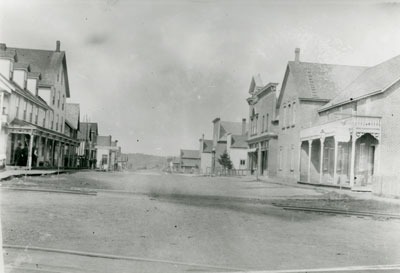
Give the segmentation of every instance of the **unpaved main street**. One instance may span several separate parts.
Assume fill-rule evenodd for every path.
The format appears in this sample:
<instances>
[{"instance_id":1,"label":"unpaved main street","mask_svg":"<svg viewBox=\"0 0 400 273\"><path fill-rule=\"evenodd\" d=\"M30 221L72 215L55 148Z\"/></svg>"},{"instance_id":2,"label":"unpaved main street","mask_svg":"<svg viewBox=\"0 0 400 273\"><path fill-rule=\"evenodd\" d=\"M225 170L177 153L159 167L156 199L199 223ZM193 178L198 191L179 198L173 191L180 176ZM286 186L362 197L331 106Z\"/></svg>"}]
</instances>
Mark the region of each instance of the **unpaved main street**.
<instances>
[{"instance_id":1,"label":"unpaved main street","mask_svg":"<svg viewBox=\"0 0 400 273\"><path fill-rule=\"evenodd\" d=\"M2 182L1 198L4 251L8 272L125 272L163 272L261 270L321 268L367 265L387 265L400 263L400 220L348 217L336 215L286 211L272 204L278 202L312 202L316 205L326 205L328 201L344 208L351 206L358 208L377 208L392 213L400 212L398 205L355 200L345 195L345 190L339 193L324 189L255 181L250 178L217 178L174 175L157 172L114 173L82 172L48 177L21 178ZM54 253L52 249L82 252L80 253ZM41 250L18 249L14 246L46 248ZM99 257L87 257L88 253L104 255Z\"/></svg>"}]
</instances>

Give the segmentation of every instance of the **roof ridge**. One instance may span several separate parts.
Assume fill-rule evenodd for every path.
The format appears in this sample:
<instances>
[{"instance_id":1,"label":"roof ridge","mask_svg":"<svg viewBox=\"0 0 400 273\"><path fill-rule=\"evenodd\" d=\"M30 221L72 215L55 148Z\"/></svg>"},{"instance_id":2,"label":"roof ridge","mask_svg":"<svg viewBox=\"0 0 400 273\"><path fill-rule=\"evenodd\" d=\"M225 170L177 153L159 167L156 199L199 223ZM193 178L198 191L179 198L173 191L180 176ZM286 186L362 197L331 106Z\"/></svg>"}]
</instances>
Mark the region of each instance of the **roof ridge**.
<instances>
[{"instance_id":1,"label":"roof ridge","mask_svg":"<svg viewBox=\"0 0 400 273\"><path fill-rule=\"evenodd\" d=\"M355 67L360 68L370 68L371 66L352 65L344 64L339 64L325 63L309 62L304 62L300 61L302 62L297 63L294 61L289 61L289 63L298 64L307 64L320 65L337 66Z\"/></svg>"},{"instance_id":2,"label":"roof ridge","mask_svg":"<svg viewBox=\"0 0 400 273\"><path fill-rule=\"evenodd\" d=\"M66 51L64 50L57 51L55 50L39 49L28 48L14 47L8 47L7 45L6 51L8 49L19 50L23 50L40 51L47 52L60 53L64 53L64 55Z\"/></svg>"}]
</instances>

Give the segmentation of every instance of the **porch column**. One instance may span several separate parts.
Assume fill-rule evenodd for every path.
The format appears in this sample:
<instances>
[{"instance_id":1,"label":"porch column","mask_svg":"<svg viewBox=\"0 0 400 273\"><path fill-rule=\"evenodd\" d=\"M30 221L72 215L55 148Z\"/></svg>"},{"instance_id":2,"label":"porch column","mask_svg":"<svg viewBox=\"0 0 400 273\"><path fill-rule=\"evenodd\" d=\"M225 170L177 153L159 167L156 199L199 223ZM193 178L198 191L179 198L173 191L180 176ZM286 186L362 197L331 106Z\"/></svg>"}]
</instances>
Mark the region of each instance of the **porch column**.
<instances>
[{"instance_id":1,"label":"porch column","mask_svg":"<svg viewBox=\"0 0 400 273\"><path fill-rule=\"evenodd\" d=\"M308 148L309 152L308 153L308 165L307 180L309 184L311 181L311 158L312 148L312 144L313 140L308 140L308 145L309 143Z\"/></svg>"},{"instance_id":2,"label":"porch column","mask_svg":"<svg viewBox=\"0 0 400 273\"><path fill-rule=\"evenodd\" d=\"M52 161L51 164L53 168L55 164L55 155L56 141L57 140L53 139L52 144L52 156L51 154L52 158Z\"/></svg>"},{"instance_id":3,"label":"porch column","mask_svg":"<svg viewBox=\"0 0 400 273\"><path fill-rule=\"evenodd\" d=\"M320 138L320 176L319 181L320 185L322 183L323 173L323 163L324 149L324 145L325 137L321 137L323 138Z\"/></svg>"},{"instance_id":4,"label":"porch column","mask_svg":"<svg viewBox=\"0 0 400 273\"><path fill-rule=\"evenodd\" d=\"M338 184L337 181L337 162L338 146L338 142L335 136L334 138L334 168L333 183L336 184L334 183Z\"/></svg>"},{"instance_id":5,"label":"porch column","mask_svg":"<svg viewBox=\"0 0 400 273\"><path fill-rule=\"evenodd\" d=\"M48 139L49 138L45 137L45 140L43 152L43 165L46 166L47 157L48 149Z\"/></svg>"},{"instance_id":6,"label":"porch column","mask_svg":"<svg viewBox=\"0 0 400 273\"><path fill-rule=\"evenodd\" d=\"M261 154L262 156L261 147L261 142L258 143L258 147L257 156L258 156L257 161L257 169L258 175L261 175L262 162L262 158Z\"/></svg>"},{"instance_id":7,"label":"porch column","mask_svg":"<svg viewBox=\"0 0 400 273\"><path fill-rule=\"evenodd\" d=\"M299 142L298 157L298 162L297 166L298 164L297 168L299 173L298 176L298 181L301 181L301 161L302 145L302 141Z\"/></svg>"},{"instance_id":8,"label":"porch column","mask_svg":"<svg viewBox=\"0 0 400 273\"><path fill-rule=\"evenodd\" d=\"M34 134L33 136L33 131L31 131L31 133L29 135L30 137L28 151L28 170L30 170L32 166L32 156L33 140Z\"/></svg>"},{"instance_id":9,"label":"porch column","mask_svg":"<svg viewBox=\"0 0 400 273\"><path fill-rule=\"evenodd\" d=\"M356 139L356 133L354 128L353 127L352 138L351 154L350 171L350 187L353 187L354 185L355 166L355 157Z\"/></svg>"},{"instance_id":10,"label":"porch column","mask_svg":"<svg viewBox=\"0 0 400 273\"><path fill-rule=\"evenodd\" d=\"M61 167L62 163L62 143L63 142L59 141L59 151L57 161L57 167Z\"/></svg>"}]
</instances>

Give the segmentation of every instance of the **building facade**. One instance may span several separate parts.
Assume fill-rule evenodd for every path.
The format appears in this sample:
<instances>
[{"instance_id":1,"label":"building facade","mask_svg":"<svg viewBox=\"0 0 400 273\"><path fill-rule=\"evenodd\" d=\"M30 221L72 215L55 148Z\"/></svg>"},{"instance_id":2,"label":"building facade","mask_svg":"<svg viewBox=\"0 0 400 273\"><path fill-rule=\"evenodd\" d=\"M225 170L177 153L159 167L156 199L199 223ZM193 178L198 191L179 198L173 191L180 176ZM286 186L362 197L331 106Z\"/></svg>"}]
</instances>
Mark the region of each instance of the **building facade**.
<instances>
[{"instance_id":1,"label":"building facade","mask_svg":"<svg viewBox=\"0 0 400 273\"><path fill-rule=\"evenodd\" d=\"M264 86L259 75L252 78L249 91L250 96L247 100L249 107L249 128L247 141L248 143L248 168L251 174L256 174L260 176L275 176L277 173L277 137L278 139L277 131L278 125L276 114L276 91L277 83L270 83Z\"/></svg>"},{"instance_id":2,"label":"building facade","mask_svg":"<svg viewBox=\"0 0 400 273\"><path fill-rule=\"evenodd\" d=\"M318 119L310 126L301 130L301 160L299 180L303 182L335 185L360 190L371 190L377 194L400 196L400 173L398 167L400 148L399 144L400 135L399 124L400 110L398 106L400 102L400 55L387 61L367 69L349 84L334 98L328 103L318 109Z\"/></svg>"},{"instance_id":3,"label":"building facade","mask_svg":"<svg viewBox=\"0 0 400 273\"><path fill-rule=\"evenodd\" d=\"M210 174L211 172L212 160L212 156L213 140L210 140L204 139L204 134L203 134L201 139L199 139L200 145L199 151L200 155L200 173L206 174Z\"/></svg>"},{"instance_id":4,"label":"building facade","mask_svg":"<svg viewBox=\"0 0 400 273\"><path fill-rule=\"evenodd\" d=\"M98 123L92 122L82 122L80 126L80 130L78 134L78 139L80 143L79 145L78 152L79 166L82 168L89 168L91 169L96 168L97 164L96 144L97 136L99 135L98 130Z\"/></svg>"},{"instance_id":5,"label":"building facade","mask_svg":"<svg viewBox=\"0 0 400 273\"><path fill-rule=\"evenodd\" d=\"M183 172L188 173L192 173L199 172L200 164L200 154L198 150L191 150L181 149L180 154L180 171Z\"/></svg>"},{"instance_id":6,"label":"building facade","mask_svg":"<svg viewBox=\"0 0 400 273\"><path fill-rule=\"evenodd\" d=\"M223 121L219 118L213 119L213 144L212 153L211 172L214 173L217 171L221 170L224 168L219 164L218 160L225 151L227 151L227 139L229 134L238 135L247 135L247 128L246 119L242 119L242 122L235 122Z\"/></svg>"},{"instance_id":7,"label":"building facade","mask_svg":"<svg viewBox=\"0 0 400 273\"><path fill-rule=\"evenodd\" d=\"M229 156L233 166L233 169L238 170L243 170L247 169L247 153L248 151L247 136L246 134L242 135L238 135L228 134L227 139L227 153Z\"/></svg>"},{"instance_id":8,"label":"building facade","mask_svg":"<svg viewBox=\"0 0 400 273\"><path fill-rule=\"evenodd\" d=\"M112 136L102 136L98 135L96 138L95 151L96 149L96 168L105 171L111 171L116 170L117 158L118 147L116 141L112 141Z\"/></svg>"},{"instance_id":9,"label":"building facade","mask_svg":"<svg viewBox=\"0 0 400 273\"><path fill-rule=\"evenodd\" d=\"M300 49L295 49L295 61L288 62L281 88L276 105L279 119L278 138L278 158L277 175L288 180L297 181L300 173L300 149L301 145L300 138L300 133L302 129L307 128L319 120L319 118L317 110L337 96L339 92L365 71L366 67L300 62Z\"/></svg>"},{"instance_id":10,"label":"building facade","mask_svg":"<svg viewBox=\"0 0 400 273\"><path fill-rule=\"evenodd\" d=\"M0 157L7 165L16 165L24 167L64 167L65 162L64 158L73 156L79 141L65 132L66 108L66 100L70 95L65 52L60 50L60 42L57 41L55 50L43 50L14 48L8 47L4 44L0 44L0 50L1 98L2 120L0 136Z\"/></svg>"}]
</instances>

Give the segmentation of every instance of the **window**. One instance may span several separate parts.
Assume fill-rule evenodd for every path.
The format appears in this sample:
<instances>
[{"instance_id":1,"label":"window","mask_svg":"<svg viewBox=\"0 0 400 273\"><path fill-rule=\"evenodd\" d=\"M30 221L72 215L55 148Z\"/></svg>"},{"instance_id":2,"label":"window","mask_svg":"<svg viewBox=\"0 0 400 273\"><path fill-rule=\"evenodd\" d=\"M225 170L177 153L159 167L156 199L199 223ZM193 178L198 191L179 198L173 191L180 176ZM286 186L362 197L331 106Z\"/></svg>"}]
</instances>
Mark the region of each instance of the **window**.
<instances>
[{"instance_id":1,"label":"window","mask_svg":"<svg viewBox=\"0 0 400 273\"><path fill-rule=\"evenodd\" d=\"M66 95L63 95L62 102L62 110L64 110L65 96Z\"/></svg>"},{"instance_id":2,"label":"window","mask_svg":"<svg viewBox=\"0 0 400 273\"><path fill-rule=\"evenodd\" d=\"M23 120L26 120L27 116L27 110L28 104L26 101L25 104L23 115Z\"/></svg>"},{"instance_id":3,"label":"window","mask_svg":"<svg viewBox=\"0 0 400 273\"><path fill-rule=\"evenodd\" d=\"M103 165L107 164L108 158L108 156L103 154L102 157L102 165Z\"/></svg>"},{"instance_id":4,"label":"window","mask_svg":"<svg viewBox=\"0 0 400 273\"><path fill-rule=\"evenodd\" d=\"M293 111L292 116L292 125L294 126L296 122L296 104L295 101L292 105L292 113Z\"/></svg>"},{"instance_id":5,"label":"window","mask_svg":"<svg viewBox=\"0 0 400 273\"><path fill-rule=\"evenodd\" d=\"M243 166L245 166L245 160L243 159L240 160L240 165Z\"/></svg>"},{"instance_id":6,"label":"window","mask_svg":"<svg viewBox=\"0 0 400 273\"><path fill-rule=\"evenodd\" d=\"M17 98L16 107L16 118L19 118L19 109L20 101L20 97Z\"/></svg>"},{"instance_id":7,"label":"window","mask_svg":"<svg viewBox=\"0 0 400 273\"><path fill-rule=\"evenodd\" d=\"M279 170L282 170L283 160L283 152L284 150L282 146L280 146L279 153Z\"/></svg>"},{"instance_id":8,"label":"window","mask_svg":"<svg viewBox=\"0 0 400 273\"><path fill-rule=\"evenodd\" d=\"M37 106L36 108L35 123L36 124L38 124L39 108Z\"/></svg>"},{"instance_id":9,"label":"window","mask_svg":"<svg viewBox=\"0 0 400 273\"><path fill-rule=\"evenodd\" d=\"M291 113L292 115L291 111L291 107L290 103L287 107L286 119L287 118L286 125L288 128L291 124Z\"/></svg>"},{"instance_id":10,"label":"window","mask_svg":"<svg viewBox=\"0 0 400 273\"><path fill-rule=\"evenodd\" d=\"M265 117L263 114L262 119L262 123L261 132L264 132L265 121Z\"/></svg>"},{"instance_id":11,"label":"window","mask_svg":"<svg viewBox=\"0 0 400 273\"><path fill-rule=\"evenodd\" d=\"M52 105L55 105L55 89L53 92Z\"/></svg>"},{"instance_id":12,"label":"window","mask_svg":"<svg viewBox=\"0 0 400 273\"><path fill-rule=\"evenodd\" d=\"M265 126L265 131L268 131L269 129L269 114L266 115Z\"/></svg>"},{"instance_id":13,"label":"window","mask_svg":"<svg viewBox=\"0 0 400 273\"><path fill-rule=\"evenodd\" d=\"M286 113L287 115L286 110L286 106L284 106L283 110L282 125L283 130L286 126Z\"/></svg>"},{"instance_id":14,"label":"window","mask_svg":"<svg viewBox=\"0 0 400 273\"><path fill-rule=\"evenodd\" d=\"M58 113L57 115L56 122L56 131L58 131L59 117Z\"/></svg>"},{"instance_id":15,"label":"window","mask_svg":"<svg viewBox=\"0 0 400 273\"><path fill-rule=\"evenodd\" d=\"M290 169L293 173L294 169L295 162L294 158L295 160L294 145L291 145L290 156Z\"/></svg>"},{"instance_id":16,"label":"window","mask_svg":"<svg viewBox=\"0 0 400 273\"><path fill-rule=\"evenodd\" d=\"M324 172L327 172L328 171L329 163L329 152L330 148L328 147L324 147L324 156L323 160L324 160L322 164L323 167L322 168Z\"/></svg>"},{"instance_id":17,"label":"window","mask_svg":"<svg viewBox=\"0 0 400 273\"><path fill-rule=\"evenodd\" d=\"M60 105L60 92L58 92L58 101L57 106L59 109Z\"/></svg>"},{"instance_id":18,"label":"window","mask_svg":"<svg viewBox=\"0 0 400 273\"><path fill-rule=\"evenodd\" d=\"M61 117L60 131L63 132L63 117Z\"/></svg>"}]
</instances>

